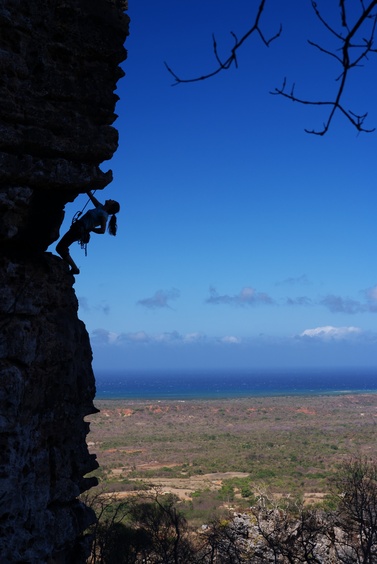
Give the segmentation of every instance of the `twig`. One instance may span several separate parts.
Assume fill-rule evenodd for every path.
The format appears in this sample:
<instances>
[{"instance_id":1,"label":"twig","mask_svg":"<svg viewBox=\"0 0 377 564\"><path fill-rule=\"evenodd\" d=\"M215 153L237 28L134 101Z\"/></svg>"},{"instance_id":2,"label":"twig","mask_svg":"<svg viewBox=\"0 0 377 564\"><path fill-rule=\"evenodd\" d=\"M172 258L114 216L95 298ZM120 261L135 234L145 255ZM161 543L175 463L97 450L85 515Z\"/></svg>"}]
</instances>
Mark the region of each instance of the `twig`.
<instances>
[{"instance_id":1,"label":"twig","mask_svg":"<svg viewBox=\"0 0 377 564\"><path fill-rule=\"evenodd\" d=\"M366 113L359 115L350 110L346 110L341 102L350 70L356 67L360 66L360 62L364 59L368 59L368 54L377 52L373 47L374 38L377 22L377 13L373 14L373 10L377 5L377 0L372 0L366 8L362 1L362 13L352 28L348 28L345 0L340 0L341 25L347 28L348 34L344 37L333 29L324 19L317 8L317 3L312 0L312 6L316 15L327 30L333 34L341 43L341 57L335 52L326 49L314 42L308 41L310 45L316 48L326 55L333 57L341 64L342 68L341 74L336 80L339 84L334 100L328 101L302 99L295 96L293 87L290 93L286 93L286 78L281 88L276 88L271 94L284 96L292 101L307 105L322 106L327 105L331 108L327 119L320 130L311 130L305 129L306 132L317 135L323 135L328 131L336 112L340 111L357 130L357 131L371 133L376 128L368 129L364 127L364 122L368 114ZM356 34L367 21L372 21L369 40L364 38L362 44L351 43ZM354 49L362 50L352 61L351 54Z\"/></svg>"},{"instance_id":2,"label":"twig","mask_svg":"<svg viewBox=\"0 0 377 564\"><path fill-rule=\"evenodd\" d=\"M213 47L214 55L218 65L214 70L203 75L192 78L186 79L179 77L170 67L165 61L164 63L168 71L175 79L173 86L183 83L190 83L208 79L216 75L222 71L227 70L233 65L238 69L237 52L245 41L254 33L257 33L260 37L262 41L267 47L282 34L282 25L276 34L268 39L266 39L259 26L260 21L266 0L261 0L254 23L244 35L239 40L234 32L230 32L235 42L230 54L226 60L222 62L218 54L217 43L214 35L212 35Z\"/></svg>"}]
</instances>

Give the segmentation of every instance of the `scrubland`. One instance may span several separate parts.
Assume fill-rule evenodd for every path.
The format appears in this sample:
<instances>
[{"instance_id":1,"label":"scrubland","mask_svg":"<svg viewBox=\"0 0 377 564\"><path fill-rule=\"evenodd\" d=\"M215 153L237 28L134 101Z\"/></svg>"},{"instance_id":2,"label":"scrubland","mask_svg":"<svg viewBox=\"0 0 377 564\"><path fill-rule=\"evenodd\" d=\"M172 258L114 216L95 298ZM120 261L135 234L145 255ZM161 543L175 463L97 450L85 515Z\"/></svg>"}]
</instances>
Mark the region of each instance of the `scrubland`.
<instances>
[{"instance_id":1,"label":"scrubland","mask_svg":"<svg viewBox=\"0 0 377 564\"><path fill-rule=\"evenodd\" d=\"M152 486L175 494L182 500L190 501L191 513L200 512L201 507L207 511L214 511L222 504L244 506L263 489L273 495L301 497L308 503L314 504L322 501L331 490L331 480L340 464L354 456L376 459L377 394L345 394L341 395L272 397L221 400L161 401L123 400L98 400L94 402L101 412L89 418L91 431L88 437L89 450L97 455L100 466L95 473L108 491L115 491L124 496L129 492Z\"/></svg>"}]
</instances>

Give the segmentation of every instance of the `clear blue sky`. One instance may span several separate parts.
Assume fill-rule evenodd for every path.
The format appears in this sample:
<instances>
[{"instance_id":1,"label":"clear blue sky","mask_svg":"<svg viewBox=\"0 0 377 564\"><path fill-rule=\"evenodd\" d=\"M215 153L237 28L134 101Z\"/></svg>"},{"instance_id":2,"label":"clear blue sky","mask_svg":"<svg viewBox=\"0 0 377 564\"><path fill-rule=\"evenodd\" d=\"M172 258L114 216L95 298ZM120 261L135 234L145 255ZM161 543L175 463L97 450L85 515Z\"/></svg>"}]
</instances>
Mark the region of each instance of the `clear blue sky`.
<instances>
[{"instance_id":1,"label":"clear blue sky","mask_svg":"<svg viewBox=\"0 0 377 564\"><path fill-rule=\"evenodd\" d=\"M117 122L120 138L118 152L102 169L112 168L115 181L96 195L101 201L111 197L121 202L118 237L92 235L87 258L77 244L72 246L72 256L82 270L74 285L80 302L79 317L84 321L91 338L95 370L292 367L377 366L376 343L377 339L376 158L377 134L359 134L339 114L325 138L306 134L304 128L320 128L327 116L325 107L305 107L269 93L286 79L296 83L296 95L327 100L333 96L341 69L337 62L309 46L307 38L330 48L334 41L314 17L310 0L268 0L261 25L266 37L275 34L282 22L283 34L267 49L255 34L239 52L238 66L208 81L172 87L172 79L163 65L164 60L182 77L197 76L215 68L211 36L214 31L220 52L226 57L232 43L231 30L241 36L253 20L258 1L191 0L129 1L130 35L126 43L129 59L122 65L127 75L118 83ZM369 112L367 126L377 127L376 85L376 55L371 57L367 67L354 70L347 87L346 106L357 113ZM87 202L82 195L66 209L65 231L74 213ZM317 2L327 16L338 16L338 0Z\"/></svg>"}]
</instances>

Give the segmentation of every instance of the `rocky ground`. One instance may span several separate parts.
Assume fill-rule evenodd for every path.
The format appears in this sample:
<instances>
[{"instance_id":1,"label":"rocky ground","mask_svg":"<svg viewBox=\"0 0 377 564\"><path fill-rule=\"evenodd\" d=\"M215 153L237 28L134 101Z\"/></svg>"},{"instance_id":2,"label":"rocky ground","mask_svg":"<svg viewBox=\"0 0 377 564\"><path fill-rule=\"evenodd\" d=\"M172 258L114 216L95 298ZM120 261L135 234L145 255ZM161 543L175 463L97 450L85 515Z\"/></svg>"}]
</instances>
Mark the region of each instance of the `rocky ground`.
<instances>
[{"instance_id":1,"label":"rocky ground","mask_svg":"<svg viewBox=\"0 0 377 564\"><path fill-rule=\"evenodd\" d=\"M95 401L101 412L90 418L89 450L97 455L100 466L99 475L101 479L119 489L129 489L129 483L141 480L157 484L164 490L171 491L183 499L191 498L194 491L220 489L225 480L249 477L251 483L267 485L276 495L299 494L310 503L320 501L329 488L329 481L339 463L352 456L376 456L375 432L377 421L377 394L348 394L339 396L280 397L203 401Z\"/></svg>"}]
</instances>

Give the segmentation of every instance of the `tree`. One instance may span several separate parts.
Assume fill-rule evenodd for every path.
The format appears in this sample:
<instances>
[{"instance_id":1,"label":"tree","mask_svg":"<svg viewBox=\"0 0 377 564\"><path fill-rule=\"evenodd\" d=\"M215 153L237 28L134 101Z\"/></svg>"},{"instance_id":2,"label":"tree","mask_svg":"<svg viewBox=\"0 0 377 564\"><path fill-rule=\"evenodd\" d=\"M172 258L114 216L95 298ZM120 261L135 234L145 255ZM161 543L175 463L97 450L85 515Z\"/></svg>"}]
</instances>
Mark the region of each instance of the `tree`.
<instances>
[{"instance_id":1,"label":"tree","mask_svg":"<svg viewBox=\"0 0 377 564\"><path fill-rule=\"evenodd\" d=\"M94 540L90 564L140 564L147 562L154 564L239 564L272 562L282 564L331 564L335 562L346 564L373 564L377 562L377 463L366 459L356 458L343 463L334 479L336 505L330 509L305 507L301 500L294 500L288 497L280 499L255 486L258 501L247 513L229 513L228 518L214 519L200 530L189 530L187 523L179 507L179 500L171 494L164 495L157 489L122 500L116 495L104 492L94 495L87 495L85 503L97 511L98 523L92 529Z\"/></svg>"},{"instance_id":2,"label":"tree","mask_svg":"<svg viewBox=\"0 0 377 564\"><path fill-rule=\"evenodd\" d=\"M81 496L82 501L89 507L94 510L97 519L95 524L90 528L89 532L92 538L92 543L91 556L88 563L93 564L130 564L136 562L134 555L130 556L130 546L135 546L135 542L129 543L129 531L125 531L124 522L129 512L129 502L120 502L115 493L108 493L102 489L95 492L87 492ZM114 552L118 559L114 561ZM134 552L131 548L131 554Z\"/></svg>"},{"instance_id":3,"label":"tree","mask_svg":"<svg viewBox=\"0 0 377 564\"><path fill-rule=\"evenodd\" d=\"M247 541L248 533L248 526L244 520L241 524L232 519L213 519L203 534L203 541L201 546L197 553L197 562L202 562L206 564L214 564L218 563L225 564L241 564L249 562Z\"/></svg>"},{"instance_id":4,"label":"tree","mask_svg":"<svg viewBox=\"0 0 377 564\"><path fill-rule=\"evenodd\" d=\"M372 564L377 562L377 462L359 458L355 458L344 464L335 478L335 483L338 493L339 507L336 524L344 531L345 535L343 542L339 547L338 554L339 561L346 563L353 562L359 564Z\"/></svg>"},{"instance_id":5,"label":"tree","mask_svg":"<svg viewBox=\"0 0 377 564\"><path fill-rule=\"evenodd\" d=\"M130 512L130 516L134 526L138 529L143 531L148 538L151 549L149 553L149 561L167 564L182 564L185 562L192 562L192 549L187 537L187 522L183 515L177 508L177 497L171 494L163 495L157 491L147 496L141 501L134 503Z\"/></svg>"},{"instance_id":6,"label":"tree","mask_svg":"<svg viewBox=\"0 0 377 564\"><path fill-rule=\"evenodd\" d=\"M324 55L334 58L340 64L340 72L336 79L338 86L332 99L328 100L312 100L295 96L295 84L288 90L286 78L281 87L276 89L271 93L301 104L316 106L325 106L329 108L328 115L321 129L313 130L304 129L308 133L319 135L324 135L329 129L335 114L340 112L359 132L372 132L376 128L366 128L364 124L368 113L358 114L345 108L343 104L343 97L351 71L367 62L369 55L377 53L377 49L373 46L377 22L377 0L360 1L360 9L357 16L351 17L349 8L345 0L333 0L339 2L339 19L337 23L330 23L322 15L315 1L311 0L311 4L315 15L330 35L336 40L337 46L333 49L328 49L308 39L310 45ZM179 76L165 63L168 70L175 80L174 84L194 82L208 79L234 66L238 67L237 53L245 42L254 34L258 35L262 41L267 47L280 36L283 30L282 26L272 37L266 38L262 30L261 20L267 0L260 0L254 21L240 39L234 32L230 32L235 42L227 59L223 61L219 55L216 39L213 35L213 48L216 64L214 70L197 77L185 79Z\"/></svg>"},{"instance_id":7,"label":"tree","mask_svg":"<svg viewBox=\"0 0 377 564\"><path fill-rule=\"evenodd\" d=\"M271 496L264 490L260 490L258 504L252 508L252 513L255 519L256 527L268 550L274 562L301 563L315 563L319 564L325 562L325 555L328 550L329 543L323 541L328 535L330 524L323 511L305 508L301 500L293 500L289 498L278 500ZM267 554L261 550L259 557L257 553L254 558L255 562L264 562Z\"/></svg>"},{"instance_id":8,"label":"tree","mask_svg":"<svg viewBox=\"0 0 377 564\"><path fill-rule=\"evenodd\" d=\"M93 540L91 557L88 564L137 564L145 562L164 564L184 564L188 562L194 562L194 550L187 533L187 522L177 506L177 500L175 496L163 494L157 489L143 495L131 496L124 501L120 500L117 494L103 491L85 496L85 503L95 511L97 518L97 522L90 530Z\"/></svg>"}]
</instances>

